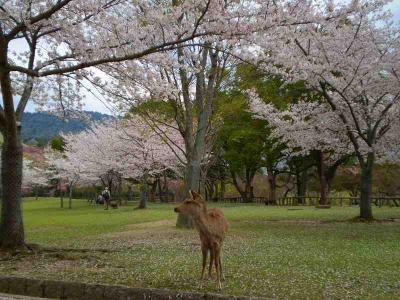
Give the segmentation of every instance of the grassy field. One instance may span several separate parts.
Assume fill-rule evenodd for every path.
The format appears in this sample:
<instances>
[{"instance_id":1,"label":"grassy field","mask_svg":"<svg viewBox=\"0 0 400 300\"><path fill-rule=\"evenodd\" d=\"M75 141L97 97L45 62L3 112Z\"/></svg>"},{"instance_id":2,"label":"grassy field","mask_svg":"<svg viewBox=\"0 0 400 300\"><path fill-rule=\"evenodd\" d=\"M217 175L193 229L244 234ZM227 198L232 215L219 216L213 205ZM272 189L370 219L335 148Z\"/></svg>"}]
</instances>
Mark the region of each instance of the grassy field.
<instances>
[{"instance_id":1,"label":"grassy field","mask_svg":"<svg viewBox=\"0 0 400 300\"><path fill-rule=\"evenodd\" d=\"M252 205L217 205L222 208L231 225L223 253L223 260L226 279L223 294L260 296L282 299L400 299L400 208L374 208L375 217L383 221L368 224L356 223L348 221L357 215L358 207L348 207L319 210L311 207L295 210L284 207L268 207ZM39 201L29 200L24 201L24 214L27 240L49 248L56 246L58 250L41 251L35 254L1 255L0 274L78 281L117 284L133 286L156 287L190 291L217 292L213 279L200 289L198 283L200 268L200 245L196 231L190 230L179 230L174 227L176 216L171 205L151 204L147 210L134 210L132 206L107 211L82 201L75 201L73 210L59 208L59 202L54 199L44 199Z\"/></svg>"}]
</instances>

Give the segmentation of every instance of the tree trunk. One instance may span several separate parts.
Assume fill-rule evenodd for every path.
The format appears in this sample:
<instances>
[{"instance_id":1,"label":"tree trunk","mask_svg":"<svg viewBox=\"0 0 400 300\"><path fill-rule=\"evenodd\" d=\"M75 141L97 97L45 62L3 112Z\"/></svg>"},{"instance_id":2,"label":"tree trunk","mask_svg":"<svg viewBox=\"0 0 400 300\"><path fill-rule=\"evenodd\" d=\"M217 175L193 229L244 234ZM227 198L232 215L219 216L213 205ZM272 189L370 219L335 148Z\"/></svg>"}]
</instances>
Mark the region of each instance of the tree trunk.
<instances>
[{"instance_id":1,"label":"tree trunk","mask_svg":"<svg viewBox=\"0 0 400 300\"><path fill-rule=\"evenodd\" d=\"M158 192L159 198L160 203L161 203L165 202L163 198L162 191L162 189L161 178L158 178L157 180L157 184L156 184L158 188Z\"/></svg>"},{"instance_id":2,"label":"tree trunk","mask_svg":"<svg viewBox=\"0 0 400 300\"><path fill-rule=\"evenodd\" d=\"M69 203L68 208L71 209L72 209L72 195L73 189L72 185L70 186L69 187Z\"/></svg>"},{"instance_id":3,"label":"tree trunk","mask_svg":"<svg viewBox=\"0 0 400 300\"><path fill-rule=\"evenodd\" d=\"M132 201L133 195L133 191L132 186L130 183L128 186L128 201Z\"/></svg>"},{"instance_id":4,"label":"tree trunk","mask_svg":"<svg viewBox=\"0 0 400 300\"><path fill-rule=\"evenodd\" d=\"M302 171L297 173L296 176L296 186L298 201L298 203L300 203L304 204L305 202L305 197L307 192L308 174L308 170L304 170Z\"/></svg>"},{"instance_id":5,"label":"tree trunk","mask_svg":"<svg viewBox=\"0 0 400 300\"><path fill-rule=\"evenodd\" d=\"M268 175L269 191L269 202L272 203L276 204L276 191L277 187L276 182L276 175L274 174L270 175Z\"/></svg>"},{"instance_id":6,"label":"tree trunk","mask_svg":"<svg viewBox=\"0 0 400 300\"><path fill-rule=\"evenodd\" d=\"M215 192L215 198L218 202L220 195L220 194L218 182L215 182L215 188L214 186Z\"/></svg>"},{"instance_id":7,"label":"tree trunk","mask_svg":"<svg viewBox=\"0 0 400 300\"><path fill-rule=\"evenodd\" d=\"M163 174L164 180L162 181L164 181L162 189L163 199L164 197L164 202L167 203L168 201L169 190L168 188L167 175L165 170L164 170ZM161 182L160 180L160 184L161 186Z\"/></svg>"},{"instance_id":8,"label":"tree trunk","mask_svg":"<svg viewBox=\"0 0 400 300\"><path fill-rule=\"evenodd\" d=\"M23 153L22 146L20 142L19 132L12 132L14 133L7 132L4 136L4 141L2 151L2 169L1 173L2 187L1 215L0 234L0 247L5 248L25 248L25 240L21 204L22 169L23 161Z\"/></svg>"},{"instance_id":9,"label":"tree trunk","mask_svg":"<svg viewBox=\"0 0 400 300\"><path fill-rule=\"evenodd\" d=\"M184 134L187 157L187 162L185 176L185 196L188 196L189 190L194 190L199 191L201 182L201 163L205 153L206 141L206 134L209 127L210 119L212 112L212 105L214 102L217 88L216 83L216 77L219 66L218 63L218 56L216 51L214 52L206 46L203 49L202 56L199 62L201 69L196 75L195 103L197 110L196 118L193 115L193 105L190 98L190 81L184 68L179 69L182 93L185 107L185 134ZM179 214L177 220L177 227L193 228L193 221L191 217L187 215ZM183 58L183 49L178 49L177 54L179 59ZM193 125L194 120L197 119L197 125L195 129ZM211 67L207 68L208 59L211 63ZM205 75L208 79L207 85L205 81Z\"/></svg>"},{"instance_id":10,"label":"tree trunk","mask_svg":"<svg viewBox=\"0 0 400 300\"><path fill-rule=\"evenodd\" d=\"M189 195L189 190L198 191L199 191L200 187L200 180L201 172L200 161L196 159L195 159L187 163L187 164L185 175L185 194Z\"/></svg>"},{"instance_id":11,"label":"tree trunk","mask_svg":"<svg viewBox=\"0 0 400 300\"><path fill-rule=\"evenodd\" d=\"M318 151L319 156L318 163L318 171L320 183L320 198L319 205L327 205L328 203L328 194L329 190L328 185L328 181L326 177L326 169L327 167L324 161L324 156L322 151Z\"/></svg>"},{"instance_id":12,"label":"tree trunk","mask_svg":"<svg viewBox=\"0 0 400 300\"><path fill-rule=\"evenodd\" d=\"M139 204L138 209L143 209L147 208L148 189L147 177L146 175L145 175L142 180L140 190L140 200Z\"/></svg>"},{"instance_id":13,"label":"tree trunk","mask_svg":"<svg viewBox=\"0 0 400 300\"><path fill-rule=\"evenodd\" d=\"M189 191L191 190L195 191L199 191L200 177L201 173L200 160L196 159L191 159L188 163L186 167L185 178L185 197L189 196ZM179 213L177 220L176 227L181 228L193 228L194 226L193 220L190 215Z\"/></svg>"},{"instance_id":14,"label":"tree trunk","mask_svg":"<svg viewBox=\"0 0 400 300\"><path fill-rule=\"evenodd\" d=\"M64 193L61 189L60 191L60 207L63 208L64 206Z\"/></svg>"},{"instance_id":15,"label":"tree trunk","mask_svg":"<svg viewBox=\"0 0 400 300\"><path fill-rule=\"evenodd\" d=\"M21 141L21 128L15 113L10 74L6 66L8 62L7 57L8 45L5 41L3 35L0 44L0 87L3 104L3 112L0 127L3 136L2 157L2 170L1 174L2 194L1 210L0 231L0 247L5 248L25 248L25 240L22 213L21 205L23 157L23 151Z\"/></svg>"},{"instance_id":16,"label":"tree trunk","mask_svg":"<svg viewBox=\"0 0 400 300\"><path fill-rule=\"evenodd\" d=\"M120 207L122 204L121 192L122 188L122 178L118 178L116 190L116 195L118 196L116 196L118 204Z\"/></svg>"},{"instance_id":17,"label":"tree trunk","mask_svg":"<svg viewBox=\"0 0 400 300\"><path fill-rule=\"evenodd\" d=\"M223 201L225 197L225 181L223 178L221 181L221 186L220 199Z\"/></svg>"},{"instance_id":18,"label":"tree trunk","mask_svg":"<svg viewBox=\"0 0 400 300\"><path fill-rule=\"evenodd\" d=\"M375 158L373 153L368 153L367 157L367 161L361 164L361 177L360 190L361 188L360 195L360 218L362 219L369 220L373 219L371 204L372 190L372 172Z\"/></svg>"},{"instance_id":19,"label":"tree trunk","mask_svg":"<svg viewBox=\"0 0 400 300\"><path fill-rule=\"evenodd\" d=\"M150 185L151 187L149 191L149 201L151 202L155 202L155 196L157 185L157 180L156 180Z\"/></svg>"}]
</instances>

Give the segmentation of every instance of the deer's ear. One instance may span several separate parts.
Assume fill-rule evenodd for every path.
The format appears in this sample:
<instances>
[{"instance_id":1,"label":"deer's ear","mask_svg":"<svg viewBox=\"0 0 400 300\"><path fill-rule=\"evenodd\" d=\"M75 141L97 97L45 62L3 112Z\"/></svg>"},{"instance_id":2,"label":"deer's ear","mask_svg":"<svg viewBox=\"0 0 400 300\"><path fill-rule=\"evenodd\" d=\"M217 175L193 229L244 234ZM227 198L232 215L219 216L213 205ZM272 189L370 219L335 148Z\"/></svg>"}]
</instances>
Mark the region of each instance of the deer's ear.
<instances>
[{"instance_id":1,"label":"deer's ear","mask_svg":"<svg viewBox=\"0 0 400 300\"><path fill-rule=\"evenodd\" d=\"M192 199L194 199L193 195L193 191L191 190L189 190L189 197Z\"/></svg>"},{"instance_id":2,"label":"deer's ear","mask_svg":"<svg viewBox=\"0 0 400 300\"><path fill-rule=\"evenodd\" d=\"M200 193L199 195L197 192L190 190L191 197L194 199L200 197Z\"/></svg>"}]
</instances>

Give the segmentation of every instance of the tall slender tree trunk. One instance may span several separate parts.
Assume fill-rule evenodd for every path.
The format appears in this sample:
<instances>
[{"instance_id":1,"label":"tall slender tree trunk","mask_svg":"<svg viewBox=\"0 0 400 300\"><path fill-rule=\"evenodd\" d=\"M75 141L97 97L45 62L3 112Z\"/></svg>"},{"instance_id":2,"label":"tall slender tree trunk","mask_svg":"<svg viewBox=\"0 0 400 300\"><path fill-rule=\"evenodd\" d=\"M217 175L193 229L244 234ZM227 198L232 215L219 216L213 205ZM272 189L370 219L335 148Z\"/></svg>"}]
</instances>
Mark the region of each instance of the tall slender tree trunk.
<instances>
[{"instance_id":1,"label":"tall slender tree trunk","mask_svg":"<svg viewBox=\"0 0 400 300\"><path fill-rule=\"evenodd\" d=\"M71 184L69 187L69 197L68 208L71 209L72 209L72 198L73 188Z\"/></svg>"},{"instance_id":2,"label":"tall slender tree trunk","mask_svg":"<svg viewBox=\"0 0 400 300\"><path fill-rule=\"evenodd\" d=\"M166 204L169 200L169 191L167 179L167 175L165 170L164 169L163 176L163 186L161 190L163 195L164 201ZM161 185L161 180L160 182L160 187Z\"/></svg>"},{"instance_id":3,"label":"tall slender tree trunk","mask_svg":"<svg viewBox=\"0 0 400 300\"><path fill-rule=\"evenodd\" d=\"M64 193L61 189L60 191L60 207L63 208L64 206Z\"/></svg>"},{"instance_id":4,"label":"tall slender tree trunk","mask_svg":"<svg viewBox=\"0 0 400 300\"><path fill-rule=\"evenodd\" d=\"M361 167L360 199L360 218L363 219L369 220L373 219L371 204L372 190L372 172L375 158L374 153L368 153L366 161L360 163Z\"/></svg>"},{"instance_id":5,"label":"tall slender tree trunk","mask_svg":"<svg viewBox=\"0 0 400 300\"><path fill-rule=\"evenodd\" d=\"M226 191L225 181L223 178L221 181L221 186L220 199L223 201L225 197L225 189Z\"/></svg>"},{"instance_id":6,"label":"tall slender tree trunk","mask_svg":"<svg viewBox=\"0 0 400 300\"><path fill-rule=\"evenodd\" d=\"M329 193L328 181L326 175L327 171L326 169L327 167L324 161L324 155L322 151L318 151L319 158L318 161L318 172L320 183L320 198L319 205L327 205L328 203L328 191Z\"/></svg>"},{"instance_id":7,"label":"tall slender tree trunk","mask_svg":"<svg viewBox=\"0 0 400 300\"><path fill-rule=\"evenodd\" d=\"M304 170L302 171L297 173L296 176L296 192L297 190L298 203L300 203L304 204L305 202L305 197L307 192L308 174L308 170Z\"/></svg>"}]
</instances>

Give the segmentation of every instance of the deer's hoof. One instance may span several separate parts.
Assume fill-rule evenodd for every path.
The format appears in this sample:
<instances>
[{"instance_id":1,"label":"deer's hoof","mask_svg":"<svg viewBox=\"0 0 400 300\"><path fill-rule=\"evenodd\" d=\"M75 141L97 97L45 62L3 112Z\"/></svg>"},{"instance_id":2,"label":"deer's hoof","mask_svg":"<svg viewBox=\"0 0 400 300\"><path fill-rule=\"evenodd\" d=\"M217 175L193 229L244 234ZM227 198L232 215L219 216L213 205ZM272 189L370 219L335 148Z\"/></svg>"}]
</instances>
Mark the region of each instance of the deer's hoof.
<instances>
[{"instance_id":1,"label":"deer's hoof","mask_svg":"<svg viewBox=\"0 0 400 300\"><path fill-rule=\"evenodd\" d=\"M221 291L222 291L223 287L221 282L219 282L218 285L218 290Z\"/></svg>"}]
</instances>

